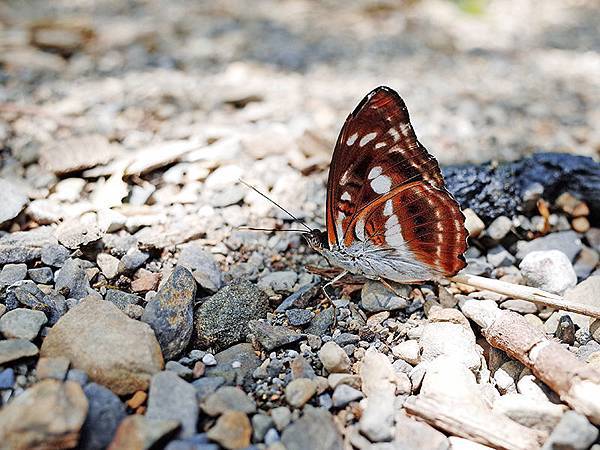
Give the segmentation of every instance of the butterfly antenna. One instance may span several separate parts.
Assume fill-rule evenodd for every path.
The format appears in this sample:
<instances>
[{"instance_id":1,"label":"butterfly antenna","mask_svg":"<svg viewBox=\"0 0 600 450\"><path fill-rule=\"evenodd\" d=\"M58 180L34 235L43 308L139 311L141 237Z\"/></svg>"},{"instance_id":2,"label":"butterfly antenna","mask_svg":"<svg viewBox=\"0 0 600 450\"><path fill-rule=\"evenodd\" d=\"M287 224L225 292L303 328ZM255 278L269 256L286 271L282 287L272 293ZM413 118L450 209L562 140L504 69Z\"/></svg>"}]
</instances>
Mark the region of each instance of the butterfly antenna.
<instances>
[{"instance_id":1,"label":"butterfly antenna","mask_svg":"<svg viewBox=\"0 0 600 450\"><path fill-rule=\"evenodd\" d=\"M241 179L239 179L239 182L243 184L257 193L277 207L283 211L287 214L293 219L305 227L309 232L313 230L309 227L301 220L296 217L287 210L273 200L263 193L261 192L253 186Z\"/></svg>"},{"instance_id":2,"label":"butterfly antenna","mask_svg":"<svg viewBox=\"0 0 600 450\"><path fill-rule=\"evenodd\" d=\"M277 229L261 228L244 226L240 226L236 229L242 230L259 231L280 232L302 232L302 233L306 232L305 230L301 229Z\"/></svg>"}]
</instances>

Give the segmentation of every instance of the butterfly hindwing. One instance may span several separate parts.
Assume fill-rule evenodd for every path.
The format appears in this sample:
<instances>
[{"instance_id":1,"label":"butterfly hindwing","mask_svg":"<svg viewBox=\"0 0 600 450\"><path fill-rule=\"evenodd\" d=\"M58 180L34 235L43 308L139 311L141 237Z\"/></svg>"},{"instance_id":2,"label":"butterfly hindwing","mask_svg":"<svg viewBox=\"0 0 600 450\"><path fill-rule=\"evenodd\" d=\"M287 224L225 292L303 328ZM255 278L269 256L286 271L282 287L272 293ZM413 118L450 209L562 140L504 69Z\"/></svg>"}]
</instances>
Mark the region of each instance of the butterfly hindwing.
<instances>
[{"instance_id":1,"label":"butterfly hindwing","mask_svg":"<svg viewBox=\"0 0 600 450\"><path fill-rule=\"evenodd\" d=\"M421 264L431 268L433 272L450 275L465 267L462 255L466 248L466 233L463 216L457 203L445 188L444 182L437 162L418 141L411 124L406 106L398 94L389 88L380 87L368 94L346 121L338 139L333 155L328 183L327 210L327 228L330 247L350 247L356 241L368 242L372 247L406 253L401 256L413 256Z\"/></svg>"}]
</instances>

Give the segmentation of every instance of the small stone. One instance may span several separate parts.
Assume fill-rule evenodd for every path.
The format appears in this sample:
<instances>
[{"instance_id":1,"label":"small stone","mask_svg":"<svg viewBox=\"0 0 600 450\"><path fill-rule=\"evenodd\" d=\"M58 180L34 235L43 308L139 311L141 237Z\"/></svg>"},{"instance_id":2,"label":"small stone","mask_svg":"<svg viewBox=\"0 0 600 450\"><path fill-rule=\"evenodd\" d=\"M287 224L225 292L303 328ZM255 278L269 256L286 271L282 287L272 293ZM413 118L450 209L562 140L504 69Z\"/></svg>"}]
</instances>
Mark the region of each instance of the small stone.
<instances>
[{"instance_id":1,"label":"small stone","mask_svg":"<svg viewBox=\"0 0 600 450\"><path fill-rule=\"evenodd\" d=\"M253 334L265 350L269 351L295 343L304 338L302 334L297 333L283 326L274 326L262 321L252 320L248 324L249 332Z\"/></svg>"},{"instance_id":2,"label":"small stone","mask_svg":"<svg viewBox=\"0 0 600 450\"><path fill-rule=\"evenodd\" d=\"M158 286L161 279L161 273L154 273L144 269L139 269L136 273L135 277L131 284L131 288L133 292L146 292L156 290Z\"/></svg>"},{"instance_id":3,"label":"small stone","mask_svg":"<svg viewBox=\"0 0 600 450\"><path fill-rule=\"evenodd\" d=\"M488 261L492 266L497 267L511 266L516 261L515 257L502 246L499 245L488 250L488 252L486 256Z\"/></svg>"},{"instance_id":4,"label":"small stone","mask_svg":"<svg viewBox=\"0 0 600 450\"><path fill-rule=\"evenodd\" d=\"M146 392L142 391L137 391L126 403L128 407L134 410L138 409L141 406L146 402L148 396Z\"/></svg>"},{"instance_id":5,"label":"small stone","mask_svg":"<svg viewBox=\"0 0 600 450\"><path fill-rule=\"evenodd\" d=\"M292 271L282 271L278 272L272 272L262 277L259 281L258 286L264 290L270 290L274 292L288 292L292 290L297 280L298 276L296 272Z\"/></svg>"},{"instance_id":6,"label":"small stone","mask_svg":"<svg viewBox=\"0 0 600 450\"><path fill-rule=\"evenodd\" d=\"M121 259L118 266L118 273L129 273L133 272L139 268L148 260L150 255L148 253L140 251L137 247L132 247L134 248L129 249L125 255Z\"/></svg>"},{"instance_id":7,"label":"small stone","mask_svg":"<svg viewBox=\"0 0 600 450\"><path fill-rule=\"evenodd\" d=\"M19 281L24 280L27 274L27 264L6 264L2 269L0 273L0 286L8 286L13 284Z\"/></svg>"},{"instance_id":8,"label":"small stone","mask_svg":"<svg viewBox=\"0 0 600 450\"><path fill-rule=\"evenodd\" d=\"M178 265L185 267L190 270L199 286L211 292L216 292L221 288L223 283L220 269L213 256L197 244L192 243L184 246L179 256Z\"/></svg>"},{"instance_id":9,"label":"small stone","mask_svg":"<svg viewBox=\"0 0 600 450\"><path fill-rule=\"evenodd\" d=\"M92 450L103 450L109 445L113 438L120 422L125 418L126 414L125 407L119 398L108 389L95 383L91 383L84 387L84 392L87 398L89 406L88 414L81 432L81 438L79 444L81 448Z\"/></svg>"},{"instance_id":10,"label":"small stone","mask_svg":"<svg viewBox=\"0 0 600 450\"><path fill-rule=\"evenodd\" d=\"M216 442L226 449L241 449L249 446L252 433L252 429L250 421L245 413L238 411L227 411L219 417L214 427L208 431L207 436L212 440Z\"/></svg>"},{"instance_id":11,"label":"small stone","mask_svg":"<svg viewBox=\"0 0 600 450\"><path fill-rule=\"evenodd\" d=\"M280 313L292 308L303 309L310 305L311 301L318 293L319 287L319 283L315 282L310 283L302 286L295 292L283 300L274 312Z\"/></svg>"},{"instance_id":12,"label":"small stone","mask_svg":"<svg viewBox=\"0 0 600 450\"><path fill-rule=\"evenodd\" d=\"M292 418L292 414L289 408L284 406L279 407L271 409L271 417L274 424L278 431L283 431L290 423Z\"/></svg>"},{"instance_id":13,"label":"small stone","mask_svg":"<svg viewBox=\"0 0 600 450\"><path fill-rule=\"evenodd\" d=\"M600 262L600 256L597 251L584 246L583 246L581 250L573 267L578 278L583 279L587 278L598 265Z\"/></svg>"},{"instance_id":14,"label":"small stone","mask_svg":"<svg viewBox=\"0 0 600 450\"><path fill-rule=\"evenodd\" d=\"M240 343L216 354L215 357L218 365L211 367L207 367L205 376L211 377L215 376L224 378L226 384L230 384L243 385L251 380L252 372L260 365L261 361L256 355L252 344L244 343Z\"/></svg>"},{"instance_id":15,"label":"small stone","mask_svg":"<svg viewBox=\"0 0 600 450\"><path fill-rule=\"evenodd\" d=\"M213 366L217 365L217 361L215 357L215 356L210 353L206 353L202 358L202 363L206 366Z\"/></svg>"},{"instance_id":16,"label":"small stone","mask_svg":"<svg viewBox=\"0 0 600 450\"><path fill-rule=\"evenodd\" d=\"M252 417L253 438L254 442L263 442L266 432L273 427L273 421L271 417L265 414L260 413L256 414Z\"/></svg>"},{"instance_id":17,"label":"small stone","mask_svg":"<svg viewBox=\"0 0 600 450\"><path fill-rule=\"evenodd\" d=\"M330 373L345 373L349 372L351 365L351 361L346 353L339 345L332 341L329 341L323 345L323 347L319 350L318 355L325 369Z\"/></svg>"},{"instance_id":18,"label":"small stone","mask_svg":"<svg viewBox=\"0 0 600 450\"><path fill-rule=\"evenodd\" d=\"M1 371L0 372L0 390L12 389L14 385L15 381L15 379L14 370L11 368L7 368Z\"/></svg>"},{"instance_id":19,"label":"small stone","mask_svg":"<svg viewBox=\"0 0 600 450\"><path fill-rule=\"evenodd\" d=\"M514 299L516 300L507 300L503 302L500 306L501 308L517 312L521 314L536 314L538 310L535 303L524 300Z\"/></svg>"},{"instance_id":20,"label":"small stone","mask_svg":"<svg viewBox=\"0 0 600 450\"><path fill-rule=\"evenodd\" d=\"M389 288L379 281L368 280L363 286L361 293L361 306L365 311L372 312L389 311L406 308L410 303L409 294L410 296L410 286L392 282L390 283L396 293L392 292ZM397 292L400 296L396 295Z\"/></svg>"},{"instance_id":21,"label":"small stone","mask_svg":"<svg viewBox=\"0 0 600 450\"><path fill-rule=\"evenodd\" d=\"M485 224L477 215L472 209L468 208L463 211L465 218L465 227L468 232L470 237L478 237L485 228Z\"/></svg>"},{"instance_id":22,"label":"small stone","mask_svg":"<svg viewBox=\"0 0 600 450\"><path fill-rule=\"evenodd\" d=\"M226 411L232 410L239 411L250 415L256 411L256 403L243 392L240 388L231 386L223 386L205 399L202 405L202 410L210 416L217 416L222 414Z\"/></svg>"},{"instance_id":23,"label":"small stone","mask_svg":"<svg viewBox=\"0 0 600 450\"><path fill-rule=\"evenodd\" d=\"M5 313L0 319L0 333L7 339L25 339L31 341L37 337L40 329L47 321L46 315L42 312L22 308L18 308Z\"/></svg>"},{"instance_id":24,"label":"small stone","mask_svg":"<svg viewBox=\"0 0 600 450\"><path fill-rule=\"evenodd\" d=\"M290 325L294 326L298 326L300 327L309 324L312 319L315 315L312 311L304 309L299 309L296 308L292 309L288 309L285 313L287 318Z\"/></svg>"},{"instance_id":25,"label":"small stone","mask_svg":"<svg viewBox=\"0 0 600 450\"><path fill-rule=\"evenodd\" d=\"M15 218L21 211L29 201L29 199L21 185L13 182L8 179L3 177L4 178L0 178L0 204L3 206L0 209L0 224L1 224Z\"/></svg>"},{"instance_id":26,"label":"small stone","mask_svg":"<svg viewBox=\"0 0 600 450\"><path fill-rule=\"evenodd\" d=\"M106 386L119 395L123 395L147 388L152 375L162 368L163 361L159 346L154 334L148 325L129 318L110 302L88 298L64 315L52 328L43 342L41 354L48 357L63 356L70 360L73 368L85 370L93 381Z\"/></svg>"},{"instance_id":27,"label":"small stone","mask_svg":"<svg viewBox=\"0 0 600 450\"><path fill-rule=\"evenodd\" d=\"M39 227L29 231L9 233L0 237L0 265L11 263L23 263L40 258L43 248L49 245L56 244L56 239L54 236L54 228L49 227Z\"/></svg>"},{"instance_id":28,"label":"small stone","mask_svg":"<svg viewBox=\"0 0 600 450\"><path fill-rule=\"evenodd\" d=\"M135 414L126 417L120 424L113 440L107 450L149 450L159 441L164 437L174 432L179 426L179 422L175 420L155 420L149 419L145 416Z\"/></svg>"},{"instance_id":29,"label":"small stone","mask_svg":"<svg viewBox=\"0 0 600 450\"><path fill-rule=\"evenodd\" d=\"M45 247L41 250L41 259L44 264L55 267L60 267L69 259L70 255L70 251L65 247L59 244L53 244Z\"/></svg>"},{"instance_id":30,"label":"small stone","mask_svg":"<svg viewBox=\"0 0 600 450\"><path fill-rule=\"evenodd\" d=\"M587 232L590 228L590 223L587 217L582 216L580 217L576 217L572 219L571 225L573 229L574 230L579 233L583 233Z\"/></svg>"},{"instance_id":31,"label":"small stone","mask_svg":"<svg viewBox=\"0 0 600 450\"><path fill-rule=\"evenodd\" d=\"M223 288L212 296L206 299L195 312L194 319L195 336L193 342L197 348L214 348L219 351L239 342L244 341L249 331L248 325L251 320L266 318L268 307L268 297L259 289L248 281L237 281Z\"/></svg>"},{"instance_id":32,"label":"small stone","mask_svg":"<svg viewBox=\"0 0 600 450\"><path fill-rule=\"evenodd\" d=\"M192 383L196 391L196 395L199 402L203 402L209 396L225 383L225 378L217 376L212 377L207 377L196 380Z\"/></svg>"},{"instance_id":33,"label":"small stone","mask_svg":"<svg viewBox=\"0 0 600 450\"><path fill-rule=\"evenodd\" d=\"M314 370L309 362L303 356L299 354L291 361L290 365L292 377L293 379L300 378L309 378L311 379L316 377Z\"/></svg>"},{"instance_id":34,"label":"small stone","mask_svg":"<svg viewBox=\"0 0 600 450\"><path fill-rule=\"evenodd\" d=\"M577 276L570 261L565 254L557 250L550 250L546 251L536 251L528 253L521 262L519 267L527 285L545 290L552 293L561 294L567 289L573 287L577 284Z\"/></svg>"},{"instance_id":35,"label":"small stone","mask_svg":"<svg viewBox=\"0 0 600 450\"><path fill-rule=\"evenodd\" d=\"M108 280L115 278L119 272L119 259L109 254L105 253L99 253L96 259L97 264L101 271Z\"/></svg>"},{"instance_id":36,"label":"small stone","mask_svg":"<svg viewBox=\"0 0 600 450\"><path fill-rule=\"evenodd\" d=\"M36 372L38 380L49 379L54 379L62 381L66 378L70 363L68 359L62 357L50 358L43 357L38 360L36 367Z\"/></svg>"},{"instance_id":37,"label":"small stone","mask_svg":"<svg viewBox=\"0 0 600 450\"><path fill-rule=\"evenodd\" d=\"M555 334L556 338L565 343L569 345L573 345L575 341L575 326L570 316L568 315L560 316Z\"/></svg>"},{"instance_id":38,"label":"small stone","mask_svg":"<svg viewBox=\"0 0 600 450\"><path fill-rule=\"evenodd\" d=\"M400 343L393 347L392 350L393 355L403 360L412 365L417 365L420 361L420 347L418 342L414 340L408 340Z\"/></svg>"},{"instance_id":39,"label":"small stone","mask_svg":"<svg viewBox=\"0 0 600 450\"><path fill-rule=\"evenodd\" d=\"M475 338L472 330L458 324L447 322L435 322L425 325L420 341L422 361L431 361L442 355L448 355L463 363L472 370L479 368L481 359L476 347Z\"/></svg>"},{"instance_id":40,"label":"small stone","mask_svg":"<svg viewBox=\"0 0 600 450\"><path fill-rule=\"evenodd\" d=\"M320 337L328 333L333 325L336 313L334 307L330 307L315 315L315 317L311 321L309 326L304 330L306 334L313 335Z\"/></svg>"},{"instance_id":41,"label":"small stone","mask_svg":"<svg viewBox=\"0 0 600 450\"><path fill-rule=\"evenodd\" d=\"M45 380L39 382L31 387L0 410L0 443L7 449L28 449L39 448L40 442L47 448L72 448L76 446L79 439L80 430L88 413L88 403L82 389L77 383L71 382L64 383L54 380Z\"/></svg>"},{"instance_id":42,"label":"small stone","mask_svg":"<svg viewBox=\"0 0 600 450\"><path fill-rule=\"evenodd\" d=\"M176 373L180 377L186 380L192 378L192 369L191 369L176 361L168 361L165 366L165 370L167 370Z\"/></svg>"},{"instance_id":43,"label":"small stone","mask_svg":"<svg viewBox=\"0 0 600 450\"><path fill-rule=\"evenodd\" d=\"M317 388L316 384L312 379L300 378L291 381L285 388L285 394L287 403L291 406L299 408L303 406L307 402L316 394Z\"/></svg>"},{"instance_id":44,"label":"small stone","mask_svg":"<svg viewBox=\"0 0 600 450\"><path fill-rule=\"evenodd\" d=\"M543 251L556 250L560 251L566 255L570 262L572 262L580 251L582 247L581 241L577 233L573 231L560 231L562 232L552 233L547 235L530 241L521 241L517 243L517 253L516 258L522 260L528 254L535 251Z\"/></svg>"},{"instance_id":45,"label":"small stone","mask_svg":"<svg viewBox=\"0 0 600 450\"><path fill-rule=\"evenodd\" d=\"M11 339L7 340L0 340L0 365L10 362L29 357L36 356L39 351L36 346L27 340L23 339Z\"/></svg>"},{"instance_id":46,"label":"small stone","mask_svg":"<svg viewBox=\"0 0 600 450\"><path fill-rule=\"evenodd\" d=\"M588 421L586 417L574 411L567 411L563 416L546 441L542 450L566 449L577 450L584 450L589 448L598 436L599 430Z\"/></svg>"},{"instance_id":47,"label":"small stone","mask_svg":"<svg viewBox=\"0 0 600 450\"><path fill-rule=\"evenodd\" d=\"M81 261L77 259L68 259L58 272L55 287L56 291L68 298L81 299L85 297L89 294L90 286L89 281Z\"/></svg>"},{"instance_id":48,"label":"small stone","mask_svg":"<svg viewBox=\"0 0 600 450\"><path fill-rule=\"evenodd\" d=\"M287 450L303 450L308 449L331 450L336 450L342 448L342 439L330 413L325 410L306 406L302 417L294 422L284 430L281 436L281 440Z\"/></svg>"},{"instance_id":49,"label":"small stone","mask_svg":"<svg viewBox=\"0 0 600 450\"><path fill-rule=\"evenodd\" d=\"M72 219L61 223L56 230L56 236L60 244L69 249L74 250L100 240L104 233L101 231L96 223L85 223L77 219Z\"/></svg>"},{"instance_id":50,"label":"small stone","mask_svg":"<svg viewBox=\"0 0 600 450\"><path fill-rule=\"evenodd\" d=\"M186 437L193 436L196 432L196 425L198 420L199 408L196 399L196 392L193 386L180 378L175 373L166 371L155 374L151 379L146 417L149 419L160 420L177 420L181 425L182 428L179 436Z\"/></svg>"},{"instance_id":51,"label":"small stone","mask_svg":"<svg viewBox=\"0 0 600 450\"><path fill-rule=\"evenodd\" d=\"M142 320L150 325L154 331L160 344L165 359L172 359L176 357L183 351L190 341L193 329L193 307L196 291L196 284L190 272L182 267L177 267L152 300L146 305Z\"/></svg>"},{"instance_id":52,"label":"small stone","mask_svg":"<svg viewBox=\"0 0 600 450\"><path fill-rule=\"evenodd\" d=\"M54 275L52 271L49 267L42 267L40 268L29 269L28 272L29 278L35 282L41 284L51 284L54 279Z\"/></svg>"},{"instance_id":53,"label":"small stone","mask_svg":"<svg viewBox=\"0 0 600 450\"><path fill-rule=\"evenodd\" d=\"M509 217L503 216L499 216L490 223L487 228L486 231L487 236L496 241L500 241L509 233L513 226L512 221Z\"/></svg>"},{"instance_id":54,"label":"small stone","mask_svg":"<svg viewBox=\"0 0 600 450\"><path fill-rule=\"evenodd\" d=\"M362 392L346 384L339 384L335 389L332 398L333 406L337 408L343 408L348 404L354 401L360 400L363 396Z\"/></svg>"},{"instance_id":55,"label":"small stone","mask_svg":"<svg viewBox=\"0 0 600 450\"><path fill-rule=\"evenodd\" d=\"M448 440L445 435L425 422L409 417L404 413L395 415L396 420L393 444L396 444L403 448L414 450L445 450L449 449ZM481 446L479 449L475 448L469 450L484 450L490 448ZM452 447L450 447L454 450L459 450ZM461 450L468 450L466 447Z\"/></svg>"},{"instance_id":56,"label":"small stone","mask_svg":"<svg viewBox=\"0 0 600 450\"><path fill-rule=\"evenodd\" d=\"M194 365L192 371L192 377L196 379L202 377L204 374L206 369L206 365L201 361L197 361Z\"/></svg>"},{"instance_id":57,"label":"small stone","mask_svg":"<svg viewBox=\"0 0 600 450\"><path fill-rule=\"evenodd\" d=\"M518 423L527 427L542 431L549 434L561 418L566 408L562 405L558 405L548 401L541 401L532 399L520 394L513 393L504 395L495 400L493 406L493 410L506 416Z\"/></svg>"},{"instance_id":58,"label":"small stone","mask_svg":"<svg viewBox=\"0 0 600 450\"><path fill-rule=\"evenodd\" d=\"M89 379L87 375L84 371L77 369L70 369L67 374L67 381L73 381L77 383L81 386L83 387L87 384Z\"/></svg>"},{"instance_id":59,"label":"small stone","mask_svg":"<svg viewBox=\"0 0 600 450\"><path fill-rule=\"evenodd\" d=\"M120 310L125 311L128 306L132 305L136 305L142 302L141 297L135 294L131 294L126 292L114 289L107 289L105 297L105 301L109 301L117 306Z\"/></svg>"}]
</instances>

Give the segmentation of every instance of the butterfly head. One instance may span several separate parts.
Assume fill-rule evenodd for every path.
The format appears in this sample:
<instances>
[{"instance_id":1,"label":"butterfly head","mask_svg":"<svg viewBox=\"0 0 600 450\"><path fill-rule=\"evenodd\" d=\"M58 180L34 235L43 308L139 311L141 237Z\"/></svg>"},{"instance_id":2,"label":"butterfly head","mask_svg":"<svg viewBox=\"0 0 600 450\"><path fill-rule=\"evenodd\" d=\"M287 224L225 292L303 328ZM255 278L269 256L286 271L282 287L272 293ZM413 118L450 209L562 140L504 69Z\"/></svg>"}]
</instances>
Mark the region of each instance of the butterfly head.
<instances>
[{"instance_id":1,"label":"butterfly head","mask_svg":"<svg viewBox=\"0 0 600 450\"><path fill-rule=\"evenodd\" d=\"M314 250L318 252L328 247L327 237L326 233L318 229L312 229L311 231L303 234L303 236L307 242L308 245Z\"/></svg>"}]
</instances>

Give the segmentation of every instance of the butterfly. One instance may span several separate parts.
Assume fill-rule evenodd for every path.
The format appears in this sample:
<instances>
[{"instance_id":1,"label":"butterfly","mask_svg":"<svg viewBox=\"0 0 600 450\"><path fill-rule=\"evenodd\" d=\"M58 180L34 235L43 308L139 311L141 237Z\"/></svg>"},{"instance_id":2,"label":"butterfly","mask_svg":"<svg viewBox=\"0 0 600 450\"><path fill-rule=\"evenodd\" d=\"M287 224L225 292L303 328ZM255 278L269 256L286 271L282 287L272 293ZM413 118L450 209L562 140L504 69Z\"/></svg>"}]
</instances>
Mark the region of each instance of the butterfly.
<instances>
[{"instance_id":1,"label":"butterfly","mask_svg":"<svg viewBox=\"0 0 600 450\"><path fill-rule=\"evenodd\" d=\"M338 137L332 157L327 185L326 214L326 231L315 229L303 234L310 247L325 257L331 265L343 269L342 273L328 285L349 273L375 280L388 280L407 284L453 276L467 265L463 254L466 250L468 233L464 226L465 218L457 202L447 189L437 161L418 140L411 124L405 103L396 91L382 85L370 92L347 118Z\"/></svg>"}]
</instances>

